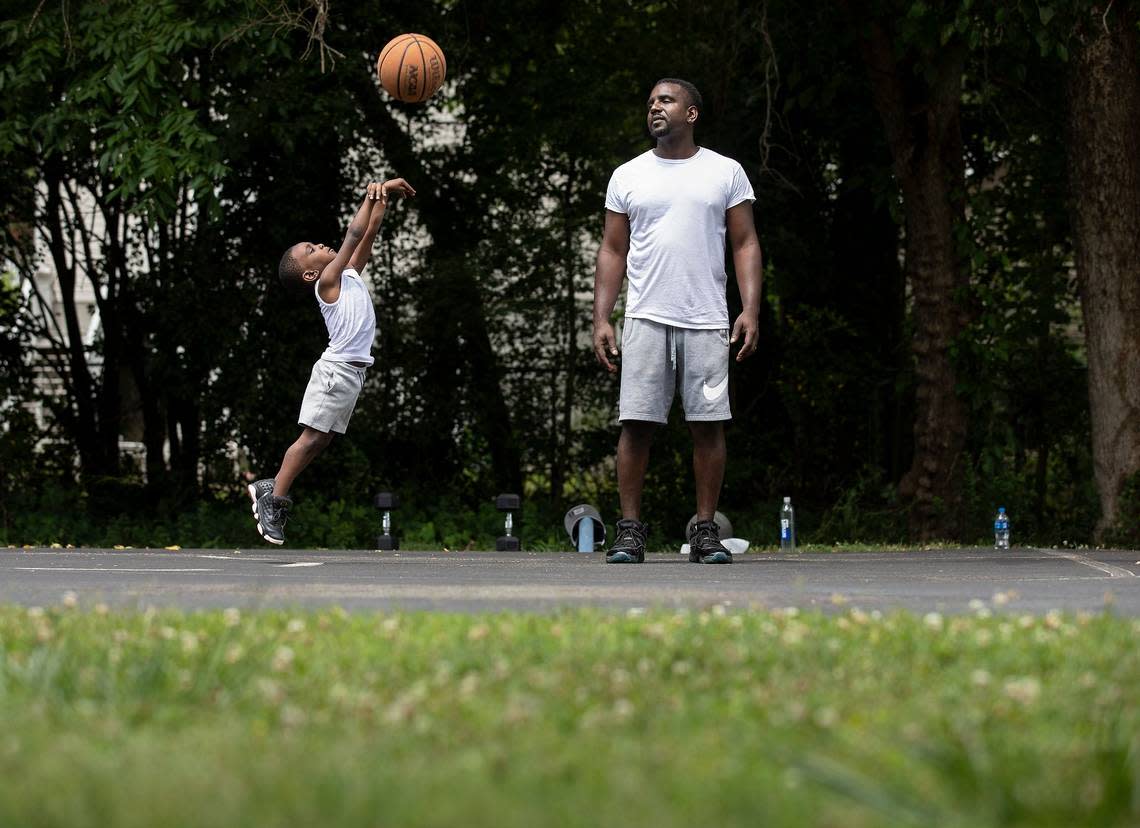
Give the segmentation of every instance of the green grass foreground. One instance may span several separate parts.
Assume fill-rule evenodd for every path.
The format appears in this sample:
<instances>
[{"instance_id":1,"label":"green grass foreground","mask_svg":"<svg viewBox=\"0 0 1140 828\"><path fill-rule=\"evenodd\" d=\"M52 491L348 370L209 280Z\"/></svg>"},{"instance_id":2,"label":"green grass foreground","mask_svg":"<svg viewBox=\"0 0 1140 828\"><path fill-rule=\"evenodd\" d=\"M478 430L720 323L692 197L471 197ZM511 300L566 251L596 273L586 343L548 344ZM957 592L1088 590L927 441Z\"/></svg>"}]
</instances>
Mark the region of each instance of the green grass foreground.
<instances>
[{"instance_id":1,"label":"green grass foreground","mask_svg":"<svg viewBox=\"0 0 1140 828\"><path fill-rule=\"evenodd\" d=\"M831 826L1137 825L1140 815L1140 622L1106 615L1014 616L979 606L969 618L845 611L840 614L686 612L619 615L595 610L546 615L346 614L342 612L120 612L64 606L50 609L0 608L0 826L579 826L808 825Z\"/></svg>"}]
</instances>

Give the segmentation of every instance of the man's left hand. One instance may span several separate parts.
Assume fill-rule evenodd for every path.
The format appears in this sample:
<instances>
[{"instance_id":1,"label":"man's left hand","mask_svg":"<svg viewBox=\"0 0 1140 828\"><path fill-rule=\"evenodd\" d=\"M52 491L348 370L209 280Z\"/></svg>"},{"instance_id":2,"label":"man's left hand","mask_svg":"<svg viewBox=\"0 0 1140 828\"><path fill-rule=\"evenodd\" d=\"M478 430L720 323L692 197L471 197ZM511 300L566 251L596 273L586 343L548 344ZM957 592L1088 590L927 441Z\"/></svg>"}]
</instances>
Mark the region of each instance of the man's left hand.
<instances>
[{"instance_id":1,"label":"man's left hand","mask_svg":"<svg viewBox=\"0 0 1140 828\"><path fill-rule=\"evenodd\" d=\"M736 361L740 362L750 356L756 351L758 344L758 318L757 314L742 313L736 320L732 330L731 343L736 344L743 334L743 343L736 356Z\"/></svg>"}]
</instances>

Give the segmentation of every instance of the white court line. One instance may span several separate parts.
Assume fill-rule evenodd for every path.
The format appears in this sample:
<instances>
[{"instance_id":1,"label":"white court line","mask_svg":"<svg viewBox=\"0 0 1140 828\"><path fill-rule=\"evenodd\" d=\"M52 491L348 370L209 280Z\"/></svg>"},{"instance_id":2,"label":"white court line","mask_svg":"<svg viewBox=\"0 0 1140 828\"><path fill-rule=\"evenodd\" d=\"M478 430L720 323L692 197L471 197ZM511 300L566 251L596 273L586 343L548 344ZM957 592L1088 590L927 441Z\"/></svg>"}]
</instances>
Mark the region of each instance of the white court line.
<instances>
[{"instance_id":1,"label":"white court line","mask_svg":"<svg viewBox=\"0 0 1140 828\"><path fill-rule=\"evenodd\" d=\"M1040 550L1047 555L1065 559L1093 568L1108 574L1111 578L1130 577L1137 577L1137 574L1127 569L1095 560L1082 555L1051 550Z\"/></svg>"},{"instance_id":2,"label":"white court line","mask_svg":"<svg viewBox=\"0 0 1140 828\"><path fill-rule=\"evenodd\" d=\"M231 556L204 554L199 554L194 557L206 559L223 560L242 560L242 558Z\"/></svg>"},{"instance_id":3,"label":"white court line","mask_svg":"<svg viewBox=\"0 0 1140 828\"><path fill-rule=\"evenodd\" d=\"M212 568L136 568L98 567L12 567L11 569L17 571L40 572L94 572L117 573L148 573L218 572L223 570Z\"/></svg>"},{"instance_id":4,"label":"white court line","mask_svg":"<svg viewBox=\"0 0 1140 828\"><path fill-rule=\"evenodd\" d=\"M314 567L323 565L323 562L294 562L296 563L280 564L274 565L280 568L309 567Z\"/></svg>"}]
</instances>

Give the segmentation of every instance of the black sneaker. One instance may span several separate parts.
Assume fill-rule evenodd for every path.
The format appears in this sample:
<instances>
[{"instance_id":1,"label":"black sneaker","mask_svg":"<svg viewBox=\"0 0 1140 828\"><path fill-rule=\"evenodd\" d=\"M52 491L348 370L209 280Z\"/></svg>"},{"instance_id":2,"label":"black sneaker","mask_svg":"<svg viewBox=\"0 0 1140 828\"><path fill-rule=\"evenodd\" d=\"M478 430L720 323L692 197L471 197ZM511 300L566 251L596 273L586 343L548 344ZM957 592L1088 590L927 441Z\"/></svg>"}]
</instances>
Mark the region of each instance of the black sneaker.
<instances>
[{"instance_id":1,"label":"black sneaker","mask_svg":"<svg viewBox=\"0 0 1140 828\"><path fill-rule=\"evenodd\" d=\"M732 553L720 542L718 525L714 520L696 521L689 529L688 538L690 547L689 561L694 562L714 564L726 564L732 562Z\"/></svg>"},{"instance_id":2,"label":"black sneaker","mask_svg":"<svg viewBox=\"0 0 1140 828\"><path fill-rule=\"evenodd\" d=\"M617 521L617 532L615 540L606 557L606 563L640 563L644 562L648 529L646 525L637 520L624 519Z\"/></svg>"},{"instance_id":3,"label":"black sneaker","mask_svg":"<svg viewBox=\"0 0 1140 828\"><path fill-rule=\"evenodd\" d=\"M247 490L250 496L252 503L252 514L256 519L258 516L258 500L266 494L272 494L275 484L275 479L262 479L248 485Z\"/></svg>"},{"instance_id":4,"label":"black sneaker","mask_svg":"<svg viewBox=\"0 0 1140 828\"><path fill-rule=\"evenodd\" d=\"M261 497L256 504L256 509L258 521L257 527L260 535L268 542L278 545L284 544L284 528L292 502L289 497L276 497L270 493Z\"/></svg>"}]
</instances>

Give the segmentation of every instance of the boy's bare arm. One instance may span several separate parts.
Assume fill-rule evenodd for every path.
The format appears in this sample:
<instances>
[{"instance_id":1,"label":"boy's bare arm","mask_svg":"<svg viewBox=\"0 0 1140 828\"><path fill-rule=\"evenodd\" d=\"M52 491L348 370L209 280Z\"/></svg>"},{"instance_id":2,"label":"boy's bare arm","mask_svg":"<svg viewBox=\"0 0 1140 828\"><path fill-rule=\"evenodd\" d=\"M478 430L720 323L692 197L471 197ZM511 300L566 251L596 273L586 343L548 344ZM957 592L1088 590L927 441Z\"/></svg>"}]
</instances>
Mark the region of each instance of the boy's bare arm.
<instances>
[{"instance_id":1,"label":"boy's bare arm","mask_svg":"<svg viewBox=\"0 0 1140 828\"><path fill-rule=\"evenodd\" d=\"M362 273L370 260L376 235L385 214L389 199L393 197L413 197L416 191L402 178L395 178L381 184L373 183L369 185L369 197L372 198L370 215L366 230L349 260L348 267L355 269L358 273Z\"/></svg>"},{"instance_id":2,"label":"boy's bare arm","mask_svg":"<svg viewBox=\"0 0 1140 828\"><path fill-rule=\"evenodd\" d=\"M340 278L350 259L367 231L368 224L375 198L367 193L347 229L345 237L335 257L321 272L318 283L318 293L322 300L332 304L338 300L340 291Z\"/></svg>"}]
</instances>

